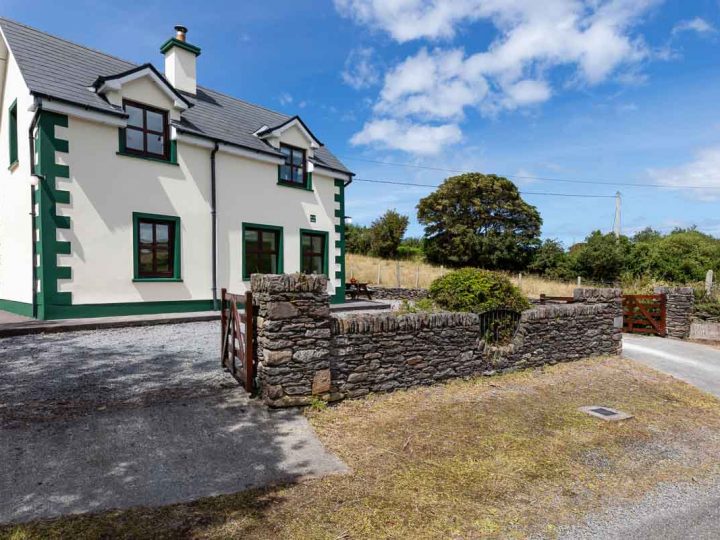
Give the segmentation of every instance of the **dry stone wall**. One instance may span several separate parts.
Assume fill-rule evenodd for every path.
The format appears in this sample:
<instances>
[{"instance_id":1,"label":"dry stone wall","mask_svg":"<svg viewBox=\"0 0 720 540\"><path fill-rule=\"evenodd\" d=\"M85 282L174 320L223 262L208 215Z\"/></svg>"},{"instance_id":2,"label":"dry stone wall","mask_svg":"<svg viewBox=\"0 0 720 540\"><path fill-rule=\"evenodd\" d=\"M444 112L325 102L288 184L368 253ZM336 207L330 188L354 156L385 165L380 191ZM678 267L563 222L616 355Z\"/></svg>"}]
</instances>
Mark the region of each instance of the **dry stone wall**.
<instances>
[{"instance_id":1,"label":"dry stone wall","mask_svg":"<svg viewBox=\"0 0 720 540\"><path fill-rule=\"evenodd\" d=\"M464 313L424 313L401 315L384 313L343 318L330 315L325 277L295 275L289 276L253 275L252 286L259 312L258 325L259 362L258 378L263 399L271 406L278 407L309 404L314 398L331 401L432 383L452 378L494 373L600 355L619 354L621 347L621 299L619 290L609 289L591 293L584 289L576 291L576 304L543 306L523 312L517 332L511 344L503 347L490 347L480 338L479 315Z\"/></svg>"}]
</instances>

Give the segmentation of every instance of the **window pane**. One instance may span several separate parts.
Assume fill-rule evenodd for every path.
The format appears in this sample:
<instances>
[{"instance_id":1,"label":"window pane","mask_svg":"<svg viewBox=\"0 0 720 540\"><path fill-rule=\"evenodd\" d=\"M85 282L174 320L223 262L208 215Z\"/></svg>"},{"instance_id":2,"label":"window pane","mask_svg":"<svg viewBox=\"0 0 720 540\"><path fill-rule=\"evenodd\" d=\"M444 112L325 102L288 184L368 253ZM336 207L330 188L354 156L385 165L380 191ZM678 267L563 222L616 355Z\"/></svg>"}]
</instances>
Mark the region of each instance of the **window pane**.
<instances>
[{"instance_id":1,"label":"window pane","mask_svg":"<svg viewBox=\"0 0 720 540\"><path fill-rule=\"evenodd\" d=\"M161 135L157 135L150 133L146 134L147 140L147 152L155 154L160 155L164 154L164 137Z\"/></svg>"},{"instance_id":2,"label":"window pane","mask_svg":"<svg viewBox=\"0 0 720 540\"><path fill-rule=\"evenodd\" d=\"M280 168L280 180L286 181L290 181L291 179L291 167L290 167L286 165L281 165Z\"/></svg>"},{"instance_id":3,"label":"window pane","mask_svg":"<svg viewBox=\"0 0 720 540\"><path fill-rule=\"evenodd\" d=\"M140 229L139 234L140 238L140 242L145 243L151 243L153 240L153 225L150 223L140 222Z\"/></svg>"},{"instance_id":4,"label":"window pane","mask_svg":"<svg viewBox=\"0 0 720 540\"><path fill-rule=\"evenodd\" d=\"M139 108L130 105L126 105L125 109L129 116L128 121L128 125L143 128L143 110Z\"/></svg>"},{"instance_id":5,"label":"window pane","mask_svg":"<svg viewBox=\"0 0 720 540\"><path fill-rule=\"evenodd\" d=\"M126 147L135 150L144 151L143 140L143 132L133 129L128 128L126 131Z\"/></svg>"},{"instance_id":6,"label":"window pane","mask_svg":"<svg viewBox=\"0 0 720 540\"><path fill-rule=\"evenodd\" d=\"M245 254L245 261L246 271L248 275L255 273L260 273L258 265L258 254L250 252Z\"/></svg>"},{"instance_id":7,"label":"window pane","mask_svg":"<svg viewBox=\"0 0 720 540\"><path fill-rule=\"evenodd\" d=\"M304 234L306 235L302 235L301 241L303 248L304 252L312 247L312 236L308 235Z\"/></svg>"},{"instance_id":8,"label":"window pane","mask_svg":"<svg viewBox=\"0 0 720 540\"><path fill-rule=\"evenodd\" d=\"M258 272L263 273L277 273L276 256L272 254L266 253L262 253L258 258Z\"/></svg>"},{"instance_id":9,"label":"window pane","mask_svg":"<svg viewBox=\"0 0 720 540\"><path fill-rule=\"evenodd\" d=\"M311 237L312 241L312 247L314 252L318 253L322 253L323 251L323 243L324 238L321 236L313 236Z\"/></svg>"},{"instance_id":10,"label":"window pane","mask_svg":"<svg viewBox=\"0 0 720 540\"><path fill-rule=\"evenodd\" d=\"M280 148L280 152L285 155L286 159L286 162L288 163L290 162L290 158L292 151L291 149L285 146L281 146Z\"/></svg>"},{"instance_id":11,"label":"window pane","mask_svg":"<svg viewBox=\"0 0 720 540\"><path fill-rule=\"evenodd\" d=\"M140 273L144 274L153 273L153 264L152 249L146 248L140 249L139 266Z\"/></svg>"},{"instance_id":12,"label":"window pane","mask_svg":"<svg viewBox=\"0 0 720 540\"><path fill-rule=\"evenodd\" d=\"M294 165L298 166L302 166L304 159L304 152L297 150L293 150L292 160Z\"/></svg>"},{"instance_id":13,"label":"window pane","mask_svg":"<svg viewBox=\"0 0 720 540\"><path fill-rule=\"evenodd\" d=\"M271 232L263 231L262 236L262 250L268 252L274 252L276 247L276 235Z\"/></svg>"},{"instance_id":14,"label":"window pane","mask_svg":"<svg viewBox=\"0 0 720 540\"><path fill-rule=\"evenodd\" d=\"M245 231L245 236L246 248L252 251L258 251L258 239L259 235L257 230L251 230L249 229Z\"/></svg>"},{"instance_id":15,"label":"window pane","mask_svg":"<svg viewBox=\"0 0 720 540\"><path fill-rule=\"evenodd\" d=\"M169 250L161 248L156 249L156 268L158 273L170 273L170 265Z\"/></svg>"},{"instance_id":16,"label":"window pane","mask_svg":"<svg viewBox=\"0 0 720 540\"><path fill-rule=\"evenodd\" d=\"M162 114L150 111L147 111L146 118L147 124L145 129L158 132L164 132L164 115Z\"/></svg>"},{"instance_id":17,"label":"window pane","mask_svg":"<svg viewBox=\"0 0 720 540\"><path fill-rule=\"evenodd\" d=\"M297 183L302 183L302 177L301 179L302 173L301 174L302 169L295 168L294 166L292 169L292 176L291 181Z\"/></svg>"},{"instance_id":18,"label":"window pane","mask_svg":"<svg viewBox=\"0 0 720 540\"><path fill-rule=\"evenodd\" d=\"M160 223L155 225L156 229L156 242L161 243L167 244L169 240L169 236L170 224Z\"/></svg>"},{"instance_id":19,"label":"window pane","mask_svg":"<svg viewBox=\"0 0 720 540\"><path fill-rule=\"evenodd\" d=\"M323 274L323 257L316 255L311 258L311 273L319 274Z\"/></svg>"}]
</instances>

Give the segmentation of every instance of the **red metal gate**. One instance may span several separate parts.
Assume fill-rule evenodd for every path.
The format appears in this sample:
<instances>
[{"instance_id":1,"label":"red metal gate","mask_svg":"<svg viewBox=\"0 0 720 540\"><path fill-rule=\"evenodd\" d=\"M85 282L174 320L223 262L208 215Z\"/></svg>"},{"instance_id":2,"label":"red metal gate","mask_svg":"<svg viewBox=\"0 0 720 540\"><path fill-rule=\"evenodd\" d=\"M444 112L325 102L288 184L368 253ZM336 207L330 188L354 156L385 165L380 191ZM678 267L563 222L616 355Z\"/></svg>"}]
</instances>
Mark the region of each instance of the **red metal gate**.
<instances>
[{"instance_id":1,"label":"red metal gate","mask_svg":"<svg viewBox=\"0 0 720 540\"><path fill-rule=\"evenodd\" d=\"M623 295L623 331L629 333L654 334L665 338L667 334L666 327L666 294L658 294L656 295Z\"/></svg>"},{"instance_id":2,"label":"red metal gate","mask_svg":"<svg viewBox=\"0 0 720 540\"><path fill-rule=\"evenodd\" d=\"M252 293L248 292L241 296L228 293L224 287L221 292L221 365L249 392L254 392L255 364L256 360L254 338L255 324L252 299ZM245 305L242 310L237 307L241 303Z\"/></svg>"}]
</instances>

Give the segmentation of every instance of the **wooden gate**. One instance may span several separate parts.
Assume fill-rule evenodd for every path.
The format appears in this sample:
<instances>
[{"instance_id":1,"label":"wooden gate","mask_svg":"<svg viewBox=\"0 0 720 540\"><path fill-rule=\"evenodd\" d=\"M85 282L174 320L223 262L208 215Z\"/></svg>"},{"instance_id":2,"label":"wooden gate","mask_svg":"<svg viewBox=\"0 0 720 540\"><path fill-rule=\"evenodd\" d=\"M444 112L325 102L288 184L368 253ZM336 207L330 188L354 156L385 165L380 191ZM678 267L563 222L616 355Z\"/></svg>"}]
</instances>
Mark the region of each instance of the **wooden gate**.
<instances>
[{"instance_id":1,"label":"wooden gate","mask_svg":"<svg viewBox=\"0 0 720 540\"><path fill-rule=\"evenodd\" d=\"M221 365L249 392L254 392L255 364L256 360L254 336L255 328L255 320L253 311L252 292L247 292L244 296L231 294L224 287L221 292ZM243 309L238 308L239 303L245 304Z\"/></svg>"},{"instance_id":2,"label":"wooden gate","mask_svg":"<svg viewBox=\"0 0 720 540\"><path fill-rule=\"evenodd\" d=\"M666 294L658 294L656 295L623 295L623 331L629 333L652 334L662 337L666 337L667 333L666 328Z\"/></svg>"}]
</instances>

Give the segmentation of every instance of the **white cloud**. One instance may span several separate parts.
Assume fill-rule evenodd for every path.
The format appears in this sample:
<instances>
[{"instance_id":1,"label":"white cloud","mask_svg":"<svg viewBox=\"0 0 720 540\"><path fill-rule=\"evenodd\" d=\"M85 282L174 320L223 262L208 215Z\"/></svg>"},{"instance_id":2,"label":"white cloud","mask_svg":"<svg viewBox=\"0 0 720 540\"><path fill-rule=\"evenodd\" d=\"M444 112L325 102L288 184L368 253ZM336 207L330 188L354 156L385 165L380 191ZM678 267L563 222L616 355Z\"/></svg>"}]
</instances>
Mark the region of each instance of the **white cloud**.
<instances>
[{"instance_id":1,"label":"white cloud","mask_svg":"<svg viewBox=\"0 0 720 540\"><path fill-rule=\"evenodd\" d=\"M341 74L343 81L354 89L359 90L373 86L379 82L380 78L379 72L373 61L374 52L372 48L358 48L351 51L346 60L343 72Z\"/></svg>"},{"instance_id":2,"label":"white cloud","mask_svg":"<svg viewBox=\"0 0 720 540\"><path fill-rule=\"evenodd\" d=\"M703 200L714 200L720 198L720 146L716 147L710 147L700 150L692 161L674 168L658 169L651 169L647 172L657 183L667 186L677 187L680 191L686 186L709 186L717 189L684 189L684 194Z\"/></svg>"},{"instance_id":3,"label":"white cloud","mask_svg":"<svg viewBox=\"0 0 720 540\"><path fill-rule=\"evenodd\" d=\"M362 132L364 140L373 130L367 127L381 120L393 119L419 127L424 122L450 122L458 130L466 108L473 107L488 115L543 103L555 93L551 85L551 69L562 66L571 68L571 83L594 86L613 77L617 80L639 79L637 66L652 55L643 39L633 34L633 27L657 0L543 0L452 0L334 0L339 12L361 23L383 31L399 42L421 39L439 40L453 37L463 23L482 20L492 23L498 31L496 37L485 50L469 54L461 47L425 47L400 62L385 74L382 90L374 107L374 116ZM440 137L437 142L447 144L454 137Z\"/></svg>"},{"instance_id":4,"label":"white cloud","mask_svg":"<svg viewBox=\"0 0 720 540\"><path fill-rule=\"evenodd\" d=\"M292 103L293 101L293 96L287 92L283 92L279 97L278 100L282 106L288 105Z\"/></svg>"},{"instance_id":5,"label":"white cloud","mask_svg":"<svg viewBox=\"0 0 720 540\"><path fill-rule=\"evenodd\" d=\"M366 123L361 131L355 134L351 139L352 145L379 145L386 149L399 150L414 154L431 155L436 154L444 147L461 141L462 135L460 128L454 124L432 125L417 124L410 122L401 122L394 119L375 119Z\"/></svg>"},{"instance_id":6,"label":"white cloud","mask_svg":"<svg viewBox=\"0 0 720 540\"><path fill-rule=\"evenodd\" d=\"M674 27L672 31L673 34L677 34L683 32L695 32L699 34L713 34L718 31L709 23L704 19L700 17L695 17L695 18L678 22Z\"/></svg>"}]
</instances>

